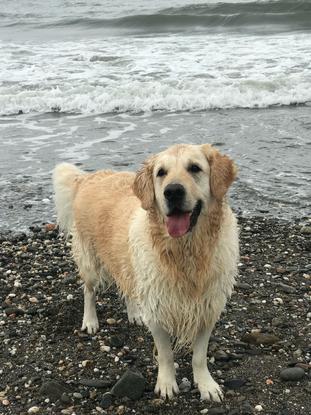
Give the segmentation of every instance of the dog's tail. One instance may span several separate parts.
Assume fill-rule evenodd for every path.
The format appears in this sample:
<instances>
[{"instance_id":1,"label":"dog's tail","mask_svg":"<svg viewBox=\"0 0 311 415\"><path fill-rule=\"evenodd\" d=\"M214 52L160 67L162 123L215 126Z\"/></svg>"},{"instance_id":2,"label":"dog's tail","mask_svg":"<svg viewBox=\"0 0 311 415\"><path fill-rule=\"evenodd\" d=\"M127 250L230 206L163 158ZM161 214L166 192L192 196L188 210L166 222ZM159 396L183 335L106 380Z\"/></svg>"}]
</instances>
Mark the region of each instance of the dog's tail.
<instances>
[{"instance_id":1,"label":"dog's tail","mask_svg":"<svg viewBox=\"0 0 311 415\"><path fill-rule=\"evenodd\" d=\"M66 234L71 232L73 224L73 203L79 184L85 173L72 164L66 163L61 163L54 168L53 175L54 198L55 202L57 215L57 221L60 228Z\"/></svg>"}]
</instances>

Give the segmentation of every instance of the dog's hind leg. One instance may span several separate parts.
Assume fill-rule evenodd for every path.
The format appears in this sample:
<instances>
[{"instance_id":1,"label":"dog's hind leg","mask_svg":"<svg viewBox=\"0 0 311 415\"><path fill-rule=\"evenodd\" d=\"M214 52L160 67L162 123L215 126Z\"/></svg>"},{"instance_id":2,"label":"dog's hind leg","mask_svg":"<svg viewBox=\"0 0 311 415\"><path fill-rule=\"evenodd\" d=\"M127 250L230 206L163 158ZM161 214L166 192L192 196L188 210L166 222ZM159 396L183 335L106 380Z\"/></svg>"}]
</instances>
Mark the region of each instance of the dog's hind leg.
<instances>
[{"instance_id":1,"label":"dog's hind leg","mask_svg":"<svg viewBox=\"0 0 311 415\"><path fill-rule=\"evenodd\" d=\"M223 396L222 390L220 389L219 385L215 382L210 373L207 366L207 352L208 344L212 329L208 329L203 329L197 336L194 343L193 348L193 352L192 365L193 369L194 381L198 386L199 392L200 390L202 400L209 400L219 402L222 400Z\"/></svg>"},{"instance_id":2,"label":"dog's hind leg","mask_svg":"<svg viewBox=\"0 0 311 415\"><path fill-rule=\"evenodd\" d=\"M99 328L99 324L96 311L96 288L92 286L85 284L84 287L84 312L82 325L81 330L87 330L88 334L95 334Z\"/></svg>"},{"instance_id":3,"label":"dog's hind leg","mask_svg":"<svg viewBox=\"0 0 311 415\"><path fill-rule=\"evenodd\" d=\"M72 247L73 255L78 266L81 279L84 281L84 309L83 320L81 330L85 330L90 334L95 334L99 328L99 324L96 311L96 293L99 283L100 278L96 258L91 248L87 244L83 244L79 235L74 228L72 243Z\"/></svg>"},{"instance_id":4,"label":"dog's hind leg","mask_svg":"<svg viewBox=\"0 0 311 415\"><path fill-rule=\"evenodd\" d=\"M157 350L158 354L157 358L158 360L158 374L157 381L155 389L155 393L160 394L164 398L172 398L174 394L178 394L179 390L176 380L173 353L171 346L170 337L168 333L157 323L149 323L148 326L153 336Z\"/></svg>"}]
</instances>

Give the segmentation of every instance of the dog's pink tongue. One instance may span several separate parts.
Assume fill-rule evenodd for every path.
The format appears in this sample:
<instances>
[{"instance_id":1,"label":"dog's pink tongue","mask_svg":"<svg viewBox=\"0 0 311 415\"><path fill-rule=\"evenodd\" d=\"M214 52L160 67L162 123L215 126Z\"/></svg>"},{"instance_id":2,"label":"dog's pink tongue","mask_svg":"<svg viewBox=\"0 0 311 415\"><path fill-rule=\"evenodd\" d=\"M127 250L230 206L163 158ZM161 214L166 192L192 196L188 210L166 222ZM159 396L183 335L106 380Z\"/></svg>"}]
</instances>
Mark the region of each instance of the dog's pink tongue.
<instances>
[{"instance_id":1,"label":"dog's pink tongue","mask_svg":"<svg viewBox=\"0 0 311 415\"><path fill-rule=\"evenodd\" d=\"M174 215L167 217L166 223L168 232L170 236L175 238L180 237L184 235L188 232L190 225L190 213L185 213L183 214L178 215Z\"/></svg>"}]
</instances>

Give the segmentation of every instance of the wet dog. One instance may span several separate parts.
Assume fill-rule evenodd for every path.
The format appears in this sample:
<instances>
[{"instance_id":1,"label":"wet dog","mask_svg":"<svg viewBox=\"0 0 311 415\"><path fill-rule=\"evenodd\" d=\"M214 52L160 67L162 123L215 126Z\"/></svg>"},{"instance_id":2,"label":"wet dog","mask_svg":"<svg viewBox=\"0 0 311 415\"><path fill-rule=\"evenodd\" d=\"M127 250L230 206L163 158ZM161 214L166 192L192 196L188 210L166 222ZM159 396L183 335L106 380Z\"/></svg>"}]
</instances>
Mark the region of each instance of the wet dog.
<instances>
[{"instance_id":1,"label":"wet dog","mask_svg":"<svg viewBox=\"0 0 311 415\"><path fill-rule=\"evenodd\" d=\"M172 397L178 390L175 374L171 337L175 338L175 347L190 346L193 351L192 365L194 378L203 399L220 401L222 397L221 388L213 379L207 367L206 357L209 338L213 328L232 292L236 274L239 251L237 222L226 200L226 194L236 175L235 165L229 157L221 154L209 144L201 145L176 145L149 158L137 173L105 171L88 174L69 164L59 164L54 171L55 198L60 228L72 234L73 254L84 283L84 313L82 329L95 334L99 326L96 311L96 290L100 285L115 283L126 302L129 320L144 323L152 333L158 353L158 375L155 391L163 397Z\"/></svg>"}]
</instances>

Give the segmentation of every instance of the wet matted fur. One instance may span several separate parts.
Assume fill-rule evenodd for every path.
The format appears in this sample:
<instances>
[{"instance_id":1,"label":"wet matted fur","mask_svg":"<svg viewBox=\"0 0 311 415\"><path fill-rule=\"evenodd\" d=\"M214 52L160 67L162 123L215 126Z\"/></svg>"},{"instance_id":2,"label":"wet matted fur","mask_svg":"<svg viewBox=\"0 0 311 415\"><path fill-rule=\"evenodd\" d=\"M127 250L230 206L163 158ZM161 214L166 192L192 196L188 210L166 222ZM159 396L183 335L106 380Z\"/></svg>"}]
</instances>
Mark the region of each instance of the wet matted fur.
<instances>
[{"instance_id":1,"label":"wet matted fur","mask_svg":"<svg viewBox=\"0 0 311 415\"><path fill-rule=\"evenodd\" d=\"M125 298L130 321L144 322L153 335L158 352L159 371L156 392L169 397L178 392L173 361L173 354L170 344L170 335L175 338L177 347L185 345L192 347L194 379L201 393L201 398L219 401L222 396L221 390L208 371L206 363L206 353L210 334L226 303L231 294L236 276L239 251L236 219L226 200L226 194L236 175L235 165L229 157L221 154L209 144L201 145L176 145L148 159L137 173L105 171L87 174L72 165L64 163L55 167L54 178L55 198L59 225L64 231L73 235L73 253L85 285L84 294L84 315L82 327L90 333L96 332L98 325L95 306L95 293L99 285L114 283Z\"/></svg>"}]
</instances>

